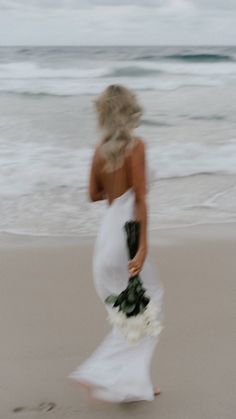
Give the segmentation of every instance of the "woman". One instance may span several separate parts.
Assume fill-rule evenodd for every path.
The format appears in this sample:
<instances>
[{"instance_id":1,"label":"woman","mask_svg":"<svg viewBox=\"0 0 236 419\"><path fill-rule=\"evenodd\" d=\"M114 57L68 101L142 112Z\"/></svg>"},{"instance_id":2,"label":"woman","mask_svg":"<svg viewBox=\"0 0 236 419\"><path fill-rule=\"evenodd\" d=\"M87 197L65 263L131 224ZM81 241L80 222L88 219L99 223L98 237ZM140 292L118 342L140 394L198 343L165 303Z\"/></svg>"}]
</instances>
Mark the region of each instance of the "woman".
<instances>
[{"instance_id":1,"label":"woman","mask_svg":"<svg viewBox=\"0 0 236 419\"><path fill-rule=\"evenodd\" d=\"M93 272L94 284L98 295L109 313L111 307L103 302L109 294L118 294L127 287L128 278L139 273L147 293L152 299L162 303L163 289L149 260L148 253L147 226L147 207L146 198L148 187L148 173L147 160L145 156L145 144L142 139L134 136L133 130L138 124L143 111L133 92L121 85L110 85L95 101L99 125L103 133L102 139L95 149L92 161L89 185L89 196L92 201L107 199L108 205L96 239L93 258ZM73 372L68 377L74 381L87 388L91 397L96 399L113 402L123 402L139 400L153 400L155 395L161 394L159 388L153 388L150 377L150 361L159 337L146 336L135 346L130 345L119 332L114 325L112 329L89 358ZM132 260L128 262L128 256L124 226L125 222L132 219L140 220L140 237L138 251Z\"/></svg>"}]
</instances>

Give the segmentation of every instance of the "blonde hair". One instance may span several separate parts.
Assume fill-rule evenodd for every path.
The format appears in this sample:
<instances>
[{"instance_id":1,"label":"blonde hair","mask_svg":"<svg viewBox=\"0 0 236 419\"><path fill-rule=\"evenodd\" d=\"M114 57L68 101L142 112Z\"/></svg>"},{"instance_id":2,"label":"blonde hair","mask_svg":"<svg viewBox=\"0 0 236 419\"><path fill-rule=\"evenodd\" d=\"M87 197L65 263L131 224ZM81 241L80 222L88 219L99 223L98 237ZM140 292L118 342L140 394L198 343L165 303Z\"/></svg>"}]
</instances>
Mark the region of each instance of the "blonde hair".
<instances>
[{"instance_id":1,"label":"blonde hair","mask_svg":"<svg viewBox=\"0 0 236 419\"><path fill-rule=\"evenodd\" d=\"M98 121L99 127L104 131L104 136L101 142L101 151L105 157L107 170L111 171L121 166L124 159L125 148L134 146L134 139L132 135L132 130L139 125L140 118L143 112L142 108L138 102L135 94L124 86L116 84L107 87L104 92L101 93L95 101L95 105L98 117Z\"/></svg>"}]
</instances>

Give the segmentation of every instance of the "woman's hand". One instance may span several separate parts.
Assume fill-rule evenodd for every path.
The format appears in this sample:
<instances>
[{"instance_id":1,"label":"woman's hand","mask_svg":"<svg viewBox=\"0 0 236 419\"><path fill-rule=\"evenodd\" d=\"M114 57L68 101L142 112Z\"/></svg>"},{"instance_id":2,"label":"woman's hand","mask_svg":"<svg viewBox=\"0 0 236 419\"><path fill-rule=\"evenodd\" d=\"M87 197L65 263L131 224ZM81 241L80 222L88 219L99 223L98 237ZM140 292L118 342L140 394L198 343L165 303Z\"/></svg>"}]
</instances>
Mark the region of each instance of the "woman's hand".
<instances>
[{"instance_id":1,"label":"woman's hand","mask_svg":"<svg viewBox=\"0 0 236 419\"><path fill-rule=\"evenodd\" d=\"M137 252L135 256L132 260L129 261L128 266L129 273L130 277L132 277L138 274L142 269L142 267L146 257L147 251L146 247L141 247Z\"/></svg>"}]
</instances>

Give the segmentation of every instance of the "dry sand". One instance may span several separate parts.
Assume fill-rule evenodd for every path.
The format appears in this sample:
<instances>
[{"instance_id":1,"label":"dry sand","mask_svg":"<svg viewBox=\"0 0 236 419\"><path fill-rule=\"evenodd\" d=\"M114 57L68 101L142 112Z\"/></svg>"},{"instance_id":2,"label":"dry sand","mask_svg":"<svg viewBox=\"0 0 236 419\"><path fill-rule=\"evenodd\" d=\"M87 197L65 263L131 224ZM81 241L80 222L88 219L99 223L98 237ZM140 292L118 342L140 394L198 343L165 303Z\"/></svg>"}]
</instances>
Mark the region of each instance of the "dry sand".
<instances>
[{"instance_id":1,"label":"dry sand","mask_svg":"<svg viewBox=\"0 0 236 419\"><path fill-rule=\"evenodd\" d=\"M230 225L197 227L184 230L161 231L150 243L151 256L165 288L164 309L165 328L152 361L152 383L161 387L162 393L151 402L138 402L118 404L105 404L101 402L89 403L83 389L73 387L67 380L66 376L91 353L111 327L106 321L106 313L93 288L91 268L92 240L36 238L18 237L7 235L0 237L0 272L1 278L0 311L1 338L0 353L1 372L0 377L0 419L25 419L37 418L74 419L140 418L181 419L236 419L236 369L235 365L236 341L235 331L236 311L236 226Z\"/></svg>"}]
</instances>

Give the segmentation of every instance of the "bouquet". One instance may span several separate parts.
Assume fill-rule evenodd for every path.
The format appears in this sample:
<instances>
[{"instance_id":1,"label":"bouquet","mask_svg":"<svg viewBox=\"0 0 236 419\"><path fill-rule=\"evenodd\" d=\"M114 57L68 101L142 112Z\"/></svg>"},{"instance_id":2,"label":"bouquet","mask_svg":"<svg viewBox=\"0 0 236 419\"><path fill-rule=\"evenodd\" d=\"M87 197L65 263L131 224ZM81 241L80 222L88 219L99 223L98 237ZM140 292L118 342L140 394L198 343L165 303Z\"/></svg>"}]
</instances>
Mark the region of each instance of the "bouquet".
<instances>
[{"instance_id":1,"label":"bouquet","mask_svg":"<svg viewBox=\"0 0 236 419\"><path fill-rule=\"evenodd\" d=\"M143 284L139 274L129 278L127 287L118 295L110 295L105 299L105 303L109 304L113 304L112 309L107 318L110 323L117 326L129 343L134 344L138 342L143 336L157 336L163 328L160 321L156 320L161 308L155 301L155 304L147 294L146 296L146 290L143 286ZM140 230L140 222L136 220L126 221L124 226L127 236L127 243L129 258L133 259L138 249Z\"/></svg>"}]
</instances>

